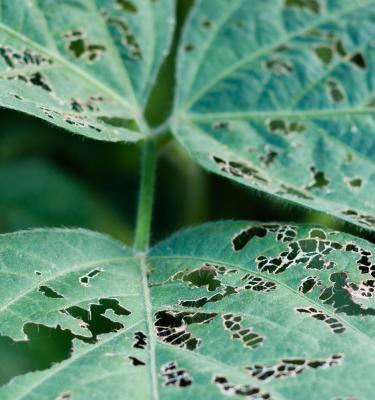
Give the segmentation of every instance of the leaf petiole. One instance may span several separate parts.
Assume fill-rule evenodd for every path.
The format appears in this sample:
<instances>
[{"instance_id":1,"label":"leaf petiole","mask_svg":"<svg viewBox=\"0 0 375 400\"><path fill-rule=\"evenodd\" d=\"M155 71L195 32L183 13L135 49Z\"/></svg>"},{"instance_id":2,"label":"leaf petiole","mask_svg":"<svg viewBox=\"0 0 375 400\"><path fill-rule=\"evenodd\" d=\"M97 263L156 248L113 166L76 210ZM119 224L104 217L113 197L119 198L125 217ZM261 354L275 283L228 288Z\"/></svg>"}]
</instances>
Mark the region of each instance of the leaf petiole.
<instances>
[{"instance_id":1,"label":"leaf petiole","mask_svg":"<svg viewBox=\"0 0 375 400\"><path fill-rule=\"evenodd\" d=\"M143 144L142 155L141 176L141 180L136 224L136 231L134 245L135 251L142 253L146 251L149 247L152 216L153 199L154 193L156 164L157 160L156 145L153 140L148 140Z\"/></svg>"}]
</instances>

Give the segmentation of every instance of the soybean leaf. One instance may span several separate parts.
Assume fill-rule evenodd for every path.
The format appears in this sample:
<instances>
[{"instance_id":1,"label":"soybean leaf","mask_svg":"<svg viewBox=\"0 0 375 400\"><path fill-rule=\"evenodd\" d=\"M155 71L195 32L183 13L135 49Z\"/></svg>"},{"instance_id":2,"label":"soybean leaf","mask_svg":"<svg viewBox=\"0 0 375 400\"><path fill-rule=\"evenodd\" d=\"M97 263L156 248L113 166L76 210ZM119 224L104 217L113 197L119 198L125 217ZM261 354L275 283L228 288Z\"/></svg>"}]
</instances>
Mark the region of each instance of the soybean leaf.
<instances>
[{"instance_id":1,"label":"soybean leaf","mask_svg":"<svg viewBox=\"0 0 375 400\"><path fill-rule=\"evenodd\" d=\"M110 234L127 242L131 241L132 231L116 213L110 209L104 200L98 198L78 182L48 163L37 160L29 160L8 165L0 168L0 187L7 188L0 192L0 228L2 232L7 232L38 227L58 226L65 227L82 227L102 231Z\"/></svg>"},{"instance_id":2,"label":"soybean leaf","mask_svg":"<svg viewBox=\"0 0 375 400\"><path fill-rule=\"evenodd\" d=\"M2 338L8 337L14 351L26 341L28 332L46 329L63 334L69 338L72 351L49 368L17 376L0 389L0 399L86 399L90 398L133 399L195 399L244 398L252 400L303 399L308 392L310 400L333 399L373 399L372 375L375 359L373 318L375 313L374 294L375 278L374 245L349 235L310 225L261 224L244 222L224 222L207 225L179 233L154 248L146 255L138 255L105 236L81 230L37 230L0 236L0 323Z\"/></svg>"},{"instance_id":3,"label":"soybean leaf","mask_svg":"<svg viewBox=\"0 0 375 400\"><path fill-rule=\"evenodd\" d=\"M73 132L101 140L116 141L136 141L142 139L146 133L142 115L146 102L160 65L170 45L174 21L174 0L66 0L62 1L46 0L1 0L0 5L0 105L34 115Z\"/></svg>"},{"instance_id":4,"label":"soybean leaf","mask_svg":"<svg viewBox=\"0 0 375 400\"><path fill-rule=\"evenodd\" d=\"M247 0L219 1L198 0L187 24L179 49L174 127L175 135L201 165L214 172L266 193L321 211L371 230L375 229L374 187L375 183L375 149L374 126L375 100L374 86L375 70L375 2L367 0Z\"/></svg>"}]
</instances>

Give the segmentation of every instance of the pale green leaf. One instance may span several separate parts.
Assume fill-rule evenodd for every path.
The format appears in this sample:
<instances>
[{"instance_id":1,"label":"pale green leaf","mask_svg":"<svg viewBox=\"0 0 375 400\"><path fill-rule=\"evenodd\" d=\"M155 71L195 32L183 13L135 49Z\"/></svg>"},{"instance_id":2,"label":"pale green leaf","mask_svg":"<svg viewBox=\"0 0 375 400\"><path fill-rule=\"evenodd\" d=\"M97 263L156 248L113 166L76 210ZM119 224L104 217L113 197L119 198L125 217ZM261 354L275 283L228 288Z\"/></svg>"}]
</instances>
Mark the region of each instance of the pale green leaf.
<instances>
[{"instance_id":1,"label":"pale green leaf","mask_svg":"<svg viewBox=\"0 0 375 400\"><path fill-rule=\"evenodd\" d=\"M130 243L132 235L131 229L121 219L106 203L103 199L98 198L83 185L61 171L54 166L38 160L30 160L11 164L0 168L0 187L7 189L0 191L0 228L2 232L8 232L37 227L81 227L105 232Z\"/></svg>"},{"instance_id":2,"label":"pale green leaf","mask_svg":"<svg viewBox=\"0 0 375 400\"><path fill-rule=\"evenodd\" d=\"M0 0L0 105L31 114L74 132L97 139L113 141L135 141L144 138L143 111L159 67L168 50L173 32L174 16L174 0L66 0L62 1L48 0Z\"/></svg>"},{"instance_id":3,"label":"pale green leaf","mask_svg":"<svg viewBox=\"0 0 375 400\"><path fill-rule=\"evenodd\" d=\"M174 127L174 133L200 164L210 170L261 191L329 214L371 230L375 230L375 138L374 134L375 94L375 1L369 0L223 0L197 0L185 29L180 46L178 64Z\"/></svg>"},{"instance_id":4,"label":"pale green leaf","mask_svg":"<svg viewBox=\"0 0 375 400\"><path fill-rule=\"evenodd\" d=\"M204 226L179 233L157 246L145 256L139 255L104 236L80 230L38 230L0 236L0 331L14 340L25 341L24 333L30 325L40 324L71 332L73 351L71 356L47 369L17 376L0 389L1 400L100 399L217 399L231 397L251 400L350 399L373 400L372 372L375 366L374 331L373 320L375 313L374 290L375 282L374 245L349 235L310 225L261 224L244 222L223 222Z\"/></svg>"}]
</instances>

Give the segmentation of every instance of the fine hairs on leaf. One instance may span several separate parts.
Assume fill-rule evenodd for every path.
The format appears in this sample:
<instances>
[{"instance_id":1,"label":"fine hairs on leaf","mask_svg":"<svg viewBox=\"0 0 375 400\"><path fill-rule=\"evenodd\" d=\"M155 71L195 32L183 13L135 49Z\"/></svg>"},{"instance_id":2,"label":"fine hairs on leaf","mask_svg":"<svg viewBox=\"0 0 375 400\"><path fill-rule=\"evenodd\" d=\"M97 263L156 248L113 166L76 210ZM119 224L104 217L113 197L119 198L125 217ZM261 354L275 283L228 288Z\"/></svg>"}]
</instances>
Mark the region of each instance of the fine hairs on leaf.
<instances>
[{"instance_id":1,"label":"fine hairs on leaf","mask_svg":"<svg viewBox=\"0 0 375 400\"><path fill-rule=\"evenodd\" d=\"M375 362L375 245L367 240L317 224L289 222L221 221L183 230L155 245L151 245L153 209L158 153L171 139L182 145L196 165L284 203L318 211L368 232L375 232L375 0L195 0L185 23L176 30L177 0L4 0L0 1L0 106L38 117L58 127L100 141L135 143L141 148L140 187L134 233L116 221L116 214L93 202L73 183L37 162L21 163L0 171L4 189L11 180L18 179L19 186L0 196L1 213L11 231L25 225L32 229L0 235L0 356L13 354L16 363L22 350L33 361L13 375L0 366L0 400L143 400L212 399L283 400L372 400ZM169 88L171 113L160 125L153 128L145 116L163 61L176 50L175 78ZM121 228L125 240L132 236L132 247L103 234L85 230L104 226L96 214L104 215L114 237ZM82 228L34 228L47 219ZM43 354L46 342L54 344L54 355ZM32 213L18 212L32 202ZM59 200L70 196L75 204Z\"/></svg>"}]
</instances>

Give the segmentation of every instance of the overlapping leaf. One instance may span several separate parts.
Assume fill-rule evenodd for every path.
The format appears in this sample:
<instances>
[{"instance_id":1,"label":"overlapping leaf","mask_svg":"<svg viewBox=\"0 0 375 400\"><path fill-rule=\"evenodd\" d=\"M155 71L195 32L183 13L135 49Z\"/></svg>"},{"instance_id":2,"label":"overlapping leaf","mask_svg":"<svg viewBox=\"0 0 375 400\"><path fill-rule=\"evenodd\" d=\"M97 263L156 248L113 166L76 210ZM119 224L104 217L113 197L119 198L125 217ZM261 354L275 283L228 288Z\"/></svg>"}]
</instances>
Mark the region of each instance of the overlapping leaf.
<instances>
[{"instance_id":1,"label":"overlapping leaf","mask_svg":"<svg viewBox=\"0 0 375 400\"><path fill-rule=\"evenodd\" d=\"M241 0L225 1L198 0L188 22L180 45L175 110L174 132L196 160L207 169L235 180L250 187L330 214L368 229L375 230L375 140L374 133L375 95L374 91L375 71L375 2L371 0L272 0L253 1Z\"/></svg>"},{"instance_id":2,"label":"overlapping leaf","mask_svg":"<svg viewBox=\"0 0 375 400\"><path fill-rule=\"evenodd\" d=\"M146 101L160 65L168 50L173 30L174 0L86 0L64 1L44 0L0 0L0 105L29 113L77 133L103 140L118 141L122 140L133 141L141 139L146 134L142 116Z\"/></svg>"},{"instance_id":3,"label":"overlapping leaf","mask_svg":"<svg viewBox=\"0 0 375 400\"><path fill-rule=\"evenodd\" d=\"M344 234L313 226L226 222L207 225L177 234L155 248L144 258L106 237L85 231L59 230L39 230L0 236L0 333L22 342L30 326L48 326L64 332L70 332L73 351L68 358L45 369L16 377L0 389L0 399L86 399L90 398L133 399L215 399L231 397L255 400L299 399L307 397L311 400L355 398L369 400L373 397L372 376L375 360L373 317L375 313L374 295L375 283L374 246L366 241Z\"/></svg>"}]
</instances>

